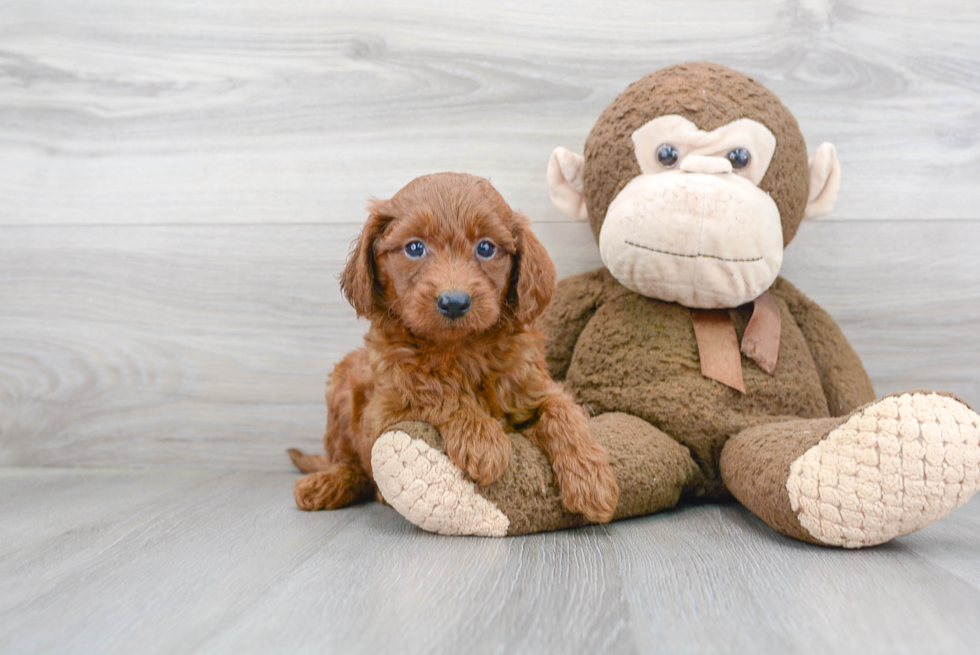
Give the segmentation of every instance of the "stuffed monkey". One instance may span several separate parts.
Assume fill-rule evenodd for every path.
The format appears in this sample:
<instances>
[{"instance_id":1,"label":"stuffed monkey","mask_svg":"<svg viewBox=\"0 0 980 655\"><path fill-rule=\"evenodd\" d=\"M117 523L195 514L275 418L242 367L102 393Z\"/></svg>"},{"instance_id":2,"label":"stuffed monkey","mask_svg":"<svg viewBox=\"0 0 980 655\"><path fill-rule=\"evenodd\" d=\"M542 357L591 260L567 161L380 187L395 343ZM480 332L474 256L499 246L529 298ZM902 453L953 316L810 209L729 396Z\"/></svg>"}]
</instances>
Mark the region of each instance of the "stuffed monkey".
<instances>
[{"instance_id":1,"label":"stuffed monkey","mask_svg":"<svg viewBox=\"0 0 980 655\"><path fill-rule=\"evenodd\" d=\"M809 159L796 119L775 95L747 76L718 64L694 63L663 68L631 85L602 113L586 141L584 157L558 147L547 166L551 200L565 215L590 222L605 267L563 280L539 326L548 337L547 358L550 371L590 411L593 434L607 450L621 493L614 519L669 509L685 499L736 499L775 530L806 542L851 548L876 545L926 526L966 502L980 486L980 417L952 394L915 391L877 399L861 362L832 318L779 274L785 248L804 219L828 213L835 202L841 173L832 144L822 144ZM386 501L415 524L434 533L497 536L523 534L585 524L585 518L562 509L550 467L536 445L513 434L514 451L505 476L488 487L478 487L445 457L439 435L425 423L393 425L376 443L372 458L376 481Z\"/></svg>"}]
</instances>

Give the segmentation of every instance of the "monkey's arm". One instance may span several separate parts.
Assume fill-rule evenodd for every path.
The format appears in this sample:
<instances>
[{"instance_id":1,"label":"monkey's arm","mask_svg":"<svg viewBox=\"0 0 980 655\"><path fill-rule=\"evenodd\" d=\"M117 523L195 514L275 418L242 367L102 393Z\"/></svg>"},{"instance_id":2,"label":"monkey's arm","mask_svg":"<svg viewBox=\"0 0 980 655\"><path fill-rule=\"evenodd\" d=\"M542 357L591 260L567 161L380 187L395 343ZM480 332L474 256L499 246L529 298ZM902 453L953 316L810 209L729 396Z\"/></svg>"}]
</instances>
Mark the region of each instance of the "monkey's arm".
<instances>
[{"instance_id":1,"label":"monkey's arm","mask_svg":"<svg viewBox=\"0 0 980 655\"><path fill-rule=\"evenodd\" d=\"M544 333L547 340L545 353L548 372L554 380L564 381L578 337L595 313L605 291L604 268L562 279L558 282L554 298L537 323L537 327Z\"/></svg>"},{"instance_id":2,"label":"monkey's arm","mask_svg":"<svg viewBox=\"0 0 980 655\"><path fill-rule=\"evenodd\" d=\"M832 416L842 416L875 399L875 394L870 380L859 358L836 323L829 314L783 278L778 278L769 292L786 300L790 312L803 333L816 364L825 396Z\"/></svg>"}]
</instances>

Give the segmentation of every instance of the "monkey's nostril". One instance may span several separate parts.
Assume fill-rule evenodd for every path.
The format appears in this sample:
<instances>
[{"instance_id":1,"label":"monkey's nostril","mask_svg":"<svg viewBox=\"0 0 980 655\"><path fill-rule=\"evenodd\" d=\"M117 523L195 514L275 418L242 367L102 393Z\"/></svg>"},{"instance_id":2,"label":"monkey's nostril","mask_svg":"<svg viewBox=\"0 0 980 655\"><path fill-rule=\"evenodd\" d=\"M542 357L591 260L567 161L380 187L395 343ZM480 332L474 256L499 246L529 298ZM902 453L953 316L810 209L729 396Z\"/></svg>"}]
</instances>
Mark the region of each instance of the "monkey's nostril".
<instances>
[{"instance_id":1,"label":"monkey's nostril","mask_svg":"<svg viewBox=\"0 0 980 655\"><path fill-rule=\"evenodd\" d=\"M471 299L470 295L464 292L456 291L451 291L441 294L437 300L437 305L439 312L451 319L459 318L469 311L471 304Z\"/></svg>"}]
</instances>

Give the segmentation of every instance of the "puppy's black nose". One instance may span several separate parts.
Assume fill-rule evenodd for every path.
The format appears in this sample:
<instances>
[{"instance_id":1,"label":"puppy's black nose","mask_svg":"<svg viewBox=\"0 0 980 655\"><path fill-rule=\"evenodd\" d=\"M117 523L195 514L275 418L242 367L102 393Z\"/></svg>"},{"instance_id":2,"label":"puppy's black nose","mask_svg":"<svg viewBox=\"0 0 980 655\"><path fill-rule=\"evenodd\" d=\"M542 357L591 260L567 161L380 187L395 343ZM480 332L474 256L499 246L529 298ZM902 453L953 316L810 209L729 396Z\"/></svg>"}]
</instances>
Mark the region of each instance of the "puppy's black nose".
<instances>
[{"instance_id":1,"label":"puppy's black nose","mask_svg":"<svg viewBox=\"0 0 980 655\"><path fill-rule=\"evenodd\" d=\"M448 291L439 296L437 300L437 307L442 314L451 319L459 318L469 311L471 304L471 298L469 294L459 291Z\"/></svg>"}]
</instances>

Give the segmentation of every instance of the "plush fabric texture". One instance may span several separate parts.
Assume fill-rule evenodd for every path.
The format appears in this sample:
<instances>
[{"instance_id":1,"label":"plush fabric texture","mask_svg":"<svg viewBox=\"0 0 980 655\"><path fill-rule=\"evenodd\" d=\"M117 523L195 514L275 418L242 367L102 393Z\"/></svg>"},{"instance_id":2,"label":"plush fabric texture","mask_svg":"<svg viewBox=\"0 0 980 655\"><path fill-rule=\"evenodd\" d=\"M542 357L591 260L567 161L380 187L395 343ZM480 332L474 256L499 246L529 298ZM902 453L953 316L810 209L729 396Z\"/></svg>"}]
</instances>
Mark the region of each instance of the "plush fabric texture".
<instances>
[{"instance_id":1,"label":"plush fabric texture","mask_svg":"<svg viewBox=\"0 0 980 655\"><path fill-rule=\"evenodd\" d=\"M771 377L749 358L741 356L743 381L748 392L744 394L702 376L696 338L688 307L642 296L621 286L606 269L600 269L560 281L554 301L542 317L541 328L548 337L546 353L550 374L563 381L576 399L594 413L623 412L645 420L690 449L704 476L696 492L704 497L717 498L728 496L718 470L721 449L729 438L751 426L784 418L827 418L832 413L823 389L824 377L852 391L837 400L851 405L834 407L841 414L874 399L873 388L856 354L835 324L822 322L817 357L806 334L826 314L788 282L779 278L769 291L781 313L779 364ZM752 312L751 303L729 311L740 342Z\"/></svg>"},{"instance_id":2,"label":"plush fabric texture","mask_svg":"<svg viewBox=\"0 0 980 655\"><path fill-rule=\"evenodd\" d=\"M809 197L808 202L804 215L804 220L815 218L829 213L835 203L840 187L841 171L834 146L830 143L822 143L810 160Z\"/></svg>"},{"instance_id":3,"label":"plush fabric texture","mask_svg":"<svg viewBox=\"0 0 980 655\"><path fill-rule=\"evenodd\" d=\"M449 459L444 450L433 446L442 443L437 431L429 423L405 422L382 434L372 447L372 463L375 482L386 501L411 522L428 531L448 535L467 535L500 537L508 534L509 520L497 507L477 493L475 484L464 475ZM409 432L424 438L413 438Z\"/></svg>"},{"instance_id":4,"label":"plush fabric texture","mask_svg":"<svg viewBox=\"0 0 980 655\"><path fill-rule=\"evenodd\" d=\"M582 175L584 168L584 158L559 146L552 154L549 160L547 171L547 177L549 181L549 194L553 204L566 216L580 220L587 219L586 207L582 193L583 188Z\"/></svg>"},{"instance_id":5,"label":"plush fabric texture","mask_svg":"<svg viewBox=\"0 0 980 655\"><path fill-rule=\"evenodd\" d=\"M824 543L801 525L791 504L787 488L787 480L792 463L821 442L829 433L840 425L841 418L832 417L818 420L787 420L764 424L747 429L728 441L723 450L720 467L724 482L735 498L771 527L783 534L804 541L817 544Z\"/></svg>"},{"instance_id":6,"label":"plush fabric texture","mask_svg":"<svg viewBox=\"0 0 980 655\"><path fill-rule=\"evenodd\" d=\"M792 462L786 486L791 507L803 527L822 543L853 548L879 544L925 527L965 503L980 488L980 417L961 401L949 395L932 393L906 393L885 398L857 411L816 445Z\"/></svg>"},{"instance_id":7,"label":"plush fabric texture","mask_svg":"<svg viewBox=\"0 0 980 655\"><path fill-rule=\"evenodd\" d=\"M373 448L372 459L375 480L386 501L412 523L428 531L443 534L485 536L512 536L584 525L589 522L582 515L568 511L560 501L551 465L538 447L520 433L509 434L514 448L508 469L500 479L485 488L475 485L445 457L445 446L437 430L427 423L405 422L394 426L380 438ZM672 439L644 421L624 414L607 414L591 419L592 435L605 449L622 494L614 518L619 519L646 514L675 506L683 493L699 484L700 473L687 450Z\"/></svg>"},{"instance_id":8,"label":"plush fabric texture","mask_svg":"<svg viewBox=\"0 0 980 655\"><path fill-rule=\"evenodd\" d=\"M641 170L634 154L632 135L639 127L660 116L677 115L692 121L703 130L710 131L738 119L747 118L766 125L777 140L776 152L759 187L770 195L779 209L783 225L784 245L791 241L802 219L808 196L809 170L805 144L794 116L775 95L760 84L741 73L717 64L698 62L677 65L659 70L632 84L603 111L585 143L585 167L583 179L587 210L591 226L597 239L608 208L613 199Z\"/></svg>"},{"instance_id":9,"label":"plush fabric texture","mask_svg":"<svg viewBox=\"0 0 980 655\"><path fill-rule=\"evenodd\" d=\"M772 528L790 537L816 544L854 548L876 545L926 526L968 501L980 486L980 417L958 398L946 393L916 392L889 396L853 411L849 416L811 420L774 417L773 421L747 428L726 442L719 462L722 479L737 499ZM450 535L512 536L584 525L588 520L563 508L548 461L534 444L520 434L509 434L515 445L507 474L488 487L478 487L448 460L440 434L425 422L402 422L381 436L373 448L374 477L385 499L408 520L427 531ZM591 419L593 436L607 451L622 495L614 518L619 519L646 514L671 507L700 484L701 473L684 447L640 418L614 412Z\"/></svg>"},{"instance_id":10,"label":"plush fabric texture","mask_svg":"<svg viewBox=\"0 0 980 655\"><path fill-rule=\"evenodd\" d=\"M912 392L884 397L854 411L849 416L812 421L800 420L771 423L748 429L727 442L722 455L721 470L724 481L736 498L772 527L786 535L813 543L854 548L879 544L920 529L965 503L980 486L980 417L958 398L946 393Z\"/></svg>"},{"instance_id":11,"label":"plush fabric texture","mask_svg":"<svg viewBox=\"0 0 980 655\"><path fill-rule=\"evenodd\" d=\"M682 160L679 169L694 172L691 168L707 173L734 172L731 163L714 155L738 147L746 148L753 154L748 164L736 174L758 185L764 177L776 148L776 139L770 130L760 123L747 119L741 119L709 132L700 129L692 122L680 116L668 115L652 120L632 134L635 154L643 174L655 174L668 173L671 169L665 167L657 160L656 153L661 144L668 143L677 146ZM574 186L573 178L568 181Z\"/></svg>"},{"instance_id":12,"label":"plush fabric texture","mask_svg":"<svg viewBox=\"0 0 980 655\"><path fill-rule=\"evenodd\" d=\"M761 193L749 180L733 175L691 175L676 171L636 177L626 185L610 205L600 232L599 247L603 263L623 285L643 295L679 303L689 307L710 309L733 307L754 300L773 283L784 260L779 210L770 197ZM670 221L650 221L659 211L670 215ZM731 165L719 157L707 158L703 160Z\"/></svg>"}]
</instances>

